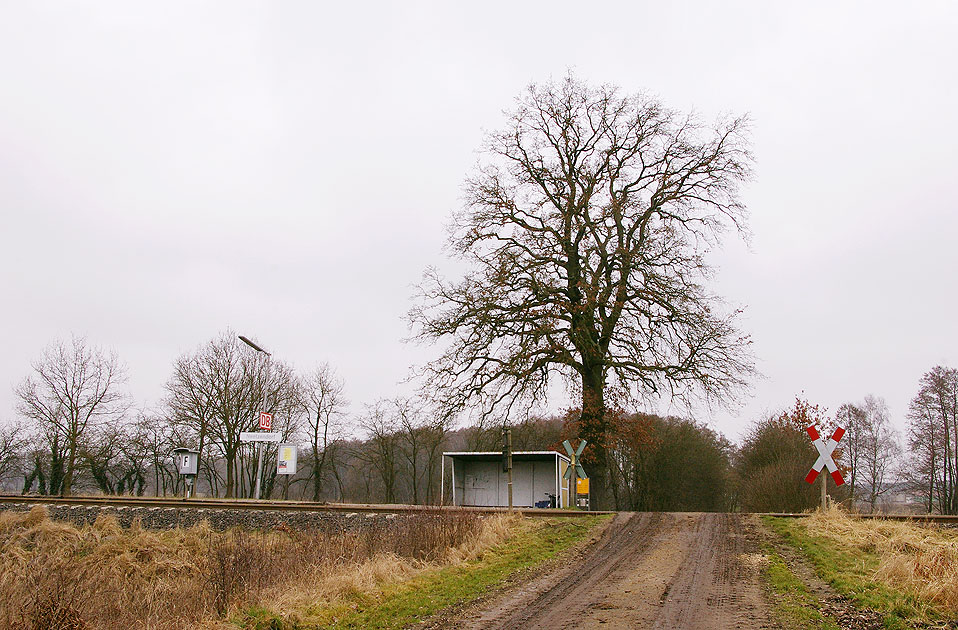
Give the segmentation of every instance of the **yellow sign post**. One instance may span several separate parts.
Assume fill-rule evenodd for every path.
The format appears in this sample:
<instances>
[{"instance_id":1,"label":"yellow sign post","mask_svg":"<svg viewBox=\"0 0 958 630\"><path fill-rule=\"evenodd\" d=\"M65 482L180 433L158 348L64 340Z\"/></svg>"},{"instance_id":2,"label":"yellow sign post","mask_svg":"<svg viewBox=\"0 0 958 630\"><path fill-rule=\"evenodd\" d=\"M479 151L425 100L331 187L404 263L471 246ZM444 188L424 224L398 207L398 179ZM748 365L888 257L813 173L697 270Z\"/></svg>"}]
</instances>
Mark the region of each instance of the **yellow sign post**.
<instances>
[{"instance_id":1,"label":"yellow sign post","mask_svg":"<svg viewBox=\"0 0 958 630\"><path fill-rule=\"evenodd\" d=\"M576 493L579 495L589 495L589 478L585 478L579 477L576 481Z\"/></svg>"}]
</instances>

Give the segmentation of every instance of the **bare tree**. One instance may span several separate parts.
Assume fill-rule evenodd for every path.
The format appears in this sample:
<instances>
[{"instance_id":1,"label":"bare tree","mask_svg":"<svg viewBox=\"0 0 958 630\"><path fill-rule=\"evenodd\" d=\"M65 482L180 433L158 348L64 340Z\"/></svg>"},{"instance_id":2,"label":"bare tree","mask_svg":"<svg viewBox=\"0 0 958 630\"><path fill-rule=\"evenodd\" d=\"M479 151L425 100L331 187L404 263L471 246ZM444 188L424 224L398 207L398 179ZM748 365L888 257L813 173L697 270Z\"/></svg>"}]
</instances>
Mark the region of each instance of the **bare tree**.
<instances>
[{"instance_id":1,"label":"bare tree","mask_svg":"<svg viewBox=\"0 0 958 630\"><path fill-rule=\"evenodd\" d=\"M839 407L836 413L836 423L846 430L846 435L842 441L842 462L848 469L848 484L852 505L858 500L861 487L863 453L865 448L867 415L860 406L850 403L845 403Z\"/></svg>"},{"instance_id":2,"label":"bare tree","mask_svg":"<svg viewBox=\"0 0 958 630\"><path fill-rule=\"evenodd\" d=\"M937 510L943 514L958 514L958 369L937 366L922 376L919 392L911 402L909 409L909 444L914 461L912 467L918 471L919 479L913 479L915 488L924 496L929 511Z\"/></svg>"},{"instance_id":3,"label":"bare tree","mask_svg":"<svg viewBox=\"0 0 958 630\"><path fill-rule=\"evenodd\" d=\"M146 475L152 484L154 493L158 496L166 496L169 490L173 492L179 477L172 463L172 450L180 445L174 437L175 431L173 422L164 416L155 412L141 411L129 429L132 449L141 454Z\"/></svg>"},{"instance_id":4,"label":"bare tree","mask_svg":"<svg viewBox=\"0 0 958 630\"><path fill-rule=\"evenodd\" d=\"M296 408L297 394L294 376L289 368L278 360L270 359L240 344L232 331L227 331L193 353L182 356L175 362L173 375L167 384L168 400L171 416L181 430L182 438L197 446L212 486L217 486L217 471L211 467L217 455L222 457L226 497L246 496L250 487L252 454L248 452L245 458L245 476L241 465L244 461L240 433L257 429L259 411L275 411L278 428L286 437L294 432L293 412ZM206 454L207 445L212 446L212 458ZM272 451L266 451L264 457L275 454L275 446ZM273 483L271 475L266 483Z\"/></svg>"},{"instance_id":5,"label":"bare tree","mask_svg":"<svg viewBox=\"0 0 958 630\"><path fill-rule=\"evenodd\" d=\"M887 403L880 397L866 396L862 409L865 418L860 428L862 433L860 458L861 478L868 493L867 498L871 511L875 511L878 500L890 487L890 480L899 450L897 439L890 423Z\"/></svg>"},{"instance_id":6,"label":"bare tree","mask_svg":"<svg viewBox=\"0 0 958 630\"><path fill-rule=\"evenodd\" d=\"M619 404L642 397L664 394L687 400L694 395L722 401L743 384L752 369L747 338L736 330L733 313L724 313L719 300L702 286L710 271L704 256L728 226L744 231L744 209L738 198L738 185L749 176L750 162L744 118L723 121L709 129L645 96L623 96L613 87L592 87L570 77L560 82L532 86L519 98L508 127L487 137L484 162L465 186L466 208L455 216L450 237L451 251L473 267L461 281L447 282L434 270L427 270L421 289L421 304L409 314L419 340L449 342L441 357L426 367L424 376L444 410L478 407L483 416L505 418L516 404L527 406L546 397L551 376L560 376L580 392L583 436L593 444L587 455L600 508L609 505L604 476L609 429L606 411L612 397Z\"/></svg>"},{"instance_id":7,"label":"bare tree","mask_svg":"<svg viewBox=\"0 0 958 630\"><path fill-rule=\"evenodd\" d=\"M343 383L328 364L324 363L315 369L303 382L301 400L305 414L305 427L311 452L311 475L313 483L312 498L314 502L320 500L326 466L333 458L336 449L331 448L332 442L342 437L340 429L345 417L345 410L348 404L345 398Z\"/></svg>"},{"instance_id":8,"label":"bare tree","mask_svg":"<svg viewBox=\"0 0 958 630\"><path fill-rule=\"evenodd\" d=\"M24 460L27 455L27 441L23 427L14 423L0 427L0 485L11 482L14 477L23 474Z\"/></svg>"},{"instance_id":9,"label":"bare tree","mask_svg":"<svg viewBox=\"0 0 958 630\"><path fill-rule=\"evenodd\" d=\"M358 457L374 470L382 483L384 503L394 503L396 499L396 488L398 477L399 436L394 424L389 402L381 400L367 407L364 413L358 418L358 425L366 434L366 441L357 453Z\"/></svg>"},{"instance_id":10,"label":"bare tree","mask_svg":"<svg viewBox=\"0 0 958 630\"><path fill-rule=\"evenodd\" d=\"M50 487L51 493L60 492L66 496L71 493L80 460L80 451L91 430L101 423L118 419L127 409L125 397L118 389L125 377L123 369L119 365L115 354L106 354L99 349L89 346L84 338L74 337L70 343L56 342L44 350L40 358L32 364L33 372L15 389L19 400L18 409L21 415L34 421L49 445L53 461L61 457L64 468L62 482Z\"/></svg>"},{"instance_id":11,"label":"bare tree","mask_svg":"<svg viewBox=\"0 0 958 630\"><path fill-rule=\"evenodd\" d=\"M425 462L427 483L425 491L425 500L427 504L435 504L439 502L440 483L440 474L439 469L442 464L442 451L446 442L446 437L451 425L451 418L441 413L435 413L429 416L420 428L420 433L426 458Z\"/></svg>"},{"instance_id":12,"label":"bare tree","mask_svg":"<svg viewBox=\"0 0 958 630\"><path fill-rule=\"evenodd\" d=\"M413 504L420 504L420 479L425 471L424 466L429 447L427 443L429 426L421 408L416 402L408 398L398 398L390 402L396 422L400 451L405 461L409 475Z\"/></svg>"}]
</instances>

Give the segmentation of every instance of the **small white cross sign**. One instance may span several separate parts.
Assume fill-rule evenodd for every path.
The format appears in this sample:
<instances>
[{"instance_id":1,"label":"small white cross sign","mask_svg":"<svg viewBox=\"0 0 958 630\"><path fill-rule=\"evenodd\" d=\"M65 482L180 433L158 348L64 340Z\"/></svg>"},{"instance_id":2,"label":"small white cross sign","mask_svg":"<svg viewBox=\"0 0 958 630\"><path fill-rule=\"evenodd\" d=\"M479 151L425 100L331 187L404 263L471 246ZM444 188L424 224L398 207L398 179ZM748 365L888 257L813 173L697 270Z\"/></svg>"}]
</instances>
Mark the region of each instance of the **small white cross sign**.
<instances>
[{"instance_id":1,"label":"small white cross sign","mask_svg":"<svg viewBox=\"0 0 958 630\"><path fill-rule=\"evenodd\" d=\"M838 427L826 444L822 440L818 432L814 426L811 426L806 429L820 455L805 479L809 483L813 483L824 466L826 467L837 485L844 485L844 480L832 456L833 453L845 431L842 427Z\"/></svg>"}]
</instances>

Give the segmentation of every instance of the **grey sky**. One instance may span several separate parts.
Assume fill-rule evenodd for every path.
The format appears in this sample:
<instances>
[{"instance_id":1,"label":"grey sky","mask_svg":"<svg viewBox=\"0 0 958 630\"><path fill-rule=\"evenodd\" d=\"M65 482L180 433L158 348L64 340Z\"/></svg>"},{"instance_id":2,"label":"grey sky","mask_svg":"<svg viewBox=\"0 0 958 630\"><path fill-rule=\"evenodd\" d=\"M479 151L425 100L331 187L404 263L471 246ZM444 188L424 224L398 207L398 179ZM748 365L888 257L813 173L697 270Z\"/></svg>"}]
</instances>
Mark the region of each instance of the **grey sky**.
<instances>
[{"instance_id":1,"label":"grey sky","mask_svg":"<svg viewBox=\"0 0 958 630\"><path fill-rule=\"evenodd\" d=\"M938 363L956 365L955 274L958 264L955 170L958 159L958 10L954 3L583 2L382 3L0 2L0 266L4 299L0 419L14 417L12 391L46 343L75 333L116 351L130 370L129 388L139 406L157 403L174 359L231 326L301 369L328 360L343 376L353 407L394 394L410 363L431 357L429 350L402 344L412 286L429 263L452 270L441 251L448 214L458 207L461 183L474 164L483 130L502 126L502 113L526 84L573 71L583 79L654 93L673 108L697 110L707 120L723 112L752 113L757 175L745 192L754 237L749 248L731 239L714 260L722 267L715 287L733 303L748 307L743 321L764 374L739 413L715 412L712 425L735 438L762 410L784 407L799 391L831 409L871 393L885 397L899 426L922 373Z\"/></svg>"}]
</instances>

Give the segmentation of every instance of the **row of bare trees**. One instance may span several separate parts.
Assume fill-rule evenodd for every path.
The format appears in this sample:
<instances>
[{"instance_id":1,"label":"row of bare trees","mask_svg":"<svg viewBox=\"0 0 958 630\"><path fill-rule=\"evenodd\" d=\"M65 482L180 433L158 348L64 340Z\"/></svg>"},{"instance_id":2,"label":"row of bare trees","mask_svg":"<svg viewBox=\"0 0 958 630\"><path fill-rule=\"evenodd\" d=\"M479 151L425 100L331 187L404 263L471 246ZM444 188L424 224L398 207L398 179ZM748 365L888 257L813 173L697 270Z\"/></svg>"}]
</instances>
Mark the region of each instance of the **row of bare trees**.
<instances>
[{"instance_id":1,"label":"row of bare trees","mask_svg":"<svg viewBox=\"0 0 958 630\"><path fill-rule=\"evenodd\" d=\"M321 365L302 377L286 364L244 346L228 331L175 360L161 407L152 411L136 411L122 390L126 374L116 356L77 338L49 346L33 364L31 374L16 387L20 423L0 427L0 480L24 490L56 495L89 490L110 494L181 493L183 481L172 466L171 449L183 446L201 450L200 491L215 496L250 497L257 466L252 446L239 440L241 432L255 430L260 410L274 414L274 430L301 447L300 467L296 476L276 476L275 466L265 466L264 496L310 499L426 503L438 502L442 450L498 450L500 426L481 423L457 430L451 416L438 414L420 398L382 399L349 415L343 384L330 365ZM908 412L907 452L903 452L884 399L874 396L841 405L832 417L816 406L798 399L793 408L757 423L738 448L703 425L688 420L609 412L605 475L615 507L634 509L803 509L818 503L818 492L800 481L816 455L803 431L811 423L827 431L835 424L847 429L836 457L846 472L847 488L834 494L862 509L877 510L890 494L911 496L927 511L958 514L958 370L938 366L924 375ZM581 413L572 412L562 417L528 419L513 426L515 447L533 449L556 447L562 439L581 435ZM266 462L276 459L276 444L266 445Z\"/></svg>"},{"instance_id":2,"label":"row of bare trees","mask_svg":"<svg viewBox=\"0 0 958 630\"><path fill-rule=\"evenodd\" d=\"M328 500L438 502L441 454L451 423L449 418L429 413L416 398L381 400L350 417L343 383L332 367L324 363L301 377L290 366L242 344L230 330L176 359L158 410L137 412L123 391L126 375L116 356L96 348L80 337L50 345L32 365L32 373L16 387L21 423L0 427L0 481L26 492L69 494L78 491L97 491L107 494L180 493L184 483L174 469L170 452L179 446L200 450L199 491L215 496L249 497L255 482L256 454L251 445L240 440L241 432L256 430L260 411L270 411L283 440L300 445L300 467L295 476L277 476L274 466L265 466L262 495ZM268 463L276 458L277 444L266 443L263 457Z\"/></svg>"}]
</instances>

